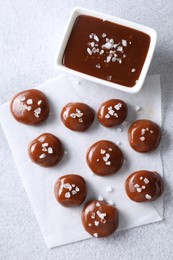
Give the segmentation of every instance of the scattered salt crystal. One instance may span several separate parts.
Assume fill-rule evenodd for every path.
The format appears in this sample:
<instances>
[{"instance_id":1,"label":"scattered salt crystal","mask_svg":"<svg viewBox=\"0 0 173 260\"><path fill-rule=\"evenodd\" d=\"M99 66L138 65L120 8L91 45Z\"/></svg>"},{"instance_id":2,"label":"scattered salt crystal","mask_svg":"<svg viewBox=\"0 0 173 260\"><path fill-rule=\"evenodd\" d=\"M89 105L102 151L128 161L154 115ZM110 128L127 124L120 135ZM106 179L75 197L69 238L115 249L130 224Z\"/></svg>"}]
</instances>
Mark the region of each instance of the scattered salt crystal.
<instances>
[{"instance_id":1,"label":"scattered salt crystal","mask_svg":"<svg viewBox=\"0 0 173 260\"><path fill-rule=\"evenodd\" d=\"M88 226L92 226L91 222L90 224L89 222Z\"/></svg>"},{"instance_id":2,"label":"scattered salt crystal","mask_svg":"<svg viewBox=\"0 0 173 260\"><path fill-rule=\"evenodd\" d=\"M139 184L135 184L134 187L136 188L140 187Z\"/></svg>"},{"instance_id":3,"label":"scattered salt crystal","mask_svg":"<svg viewBox=\"0 0 173 260\"><path fill-rule=\"evenodd\" d=\"M140 136L140 140L143 142L145 139L146 138L142 136L141 138Z\"/></svg>"},{"instance_id":4,"label":"scattered salt crystal","mask_svg":"<svg viewBox=\"0 0 173 260\"><path fill-rule=\"evenodd\" d=\"M98 216L102 219L104 219L106 217L106 213L102 213L99 211L96 212Z\"/></svg>"},{"instance_id":5,"label":"scattered salt crystal","mask_svg":"<svg viewBox=\"0 0 173 260\"><path fill-rule=\"evenodd\" d=\"M120 141L116 141L117 146L118 145L121 145L121 142Z\"/></svg>"},{"instance_id":6,"label":"scattered salt crystal","mask_svg":"<svg viewBox=\"0 0 173 260\"><path fill-rule=\"evenodd\" d=\"M137 70L133 68L131 70L132 74L133 73Z\"/></svg>"},{"instance_id":7,"label":"scattered salt crystal","mask_svg":"<svg viewBox=\"0 0 173 260\"><path fill-rule=\"evenodd\" d=\"M77 185L75 189L77 193L78 192L80 191L80 190L78 186Z\"/></svg>"},{"instance_id":8,"label":"scattered salt crystal","mask_svg":"<svg viewBox=\"0 0 173 260\"><path fill-rule=\"evenodd\" d=\"M96 204L97 207L101 206L101 205L98 201Z\"/></svg>"},{"instance_id":9,"label":"scattered salt crystal","mask_svg":"<svg viewBox=\"0 0 173 260\"><path fill-rule=\"evenodd\" d=\"M125 48L127 45L127 41L123 39L122 40L122 44Z\"/></svg>"},{"instance_id":10,"label":"scattered salt crystal","mask_svg":"<svg viewBox=\"0 0 173 260\"><path fill-rule=\"evenodd\" d=\"M111 80L112 78L112 76L108 76L107 79L107 80Z\"/></svg>"},{"instance_id":11,"label":"scattered salt crystal","mask_svg":"<svg viewBox=\"0 0 173 260\"><path fill-rule=\"evenodd\" d=\"M109 116L111 115L107 114L106 113L105 118L109 119L111 117Z\"/></svg>"},{"instance_id":12,"label":"scattered salt crystal","mask_svg":"<svg viewBox=\"0 0 173 260\"><path fill-rule=\"evenodd\" d=\"M109 193L113 191L113 188L111 186L107 186L105 190L108 194Z\"/></svg>"},{"instance_id":13,"label":"scattered salt crystal","mask_svg":"<svg viewBox=\"0 0 173 260\"><path fill-rule=\"evenodd\" d=\"M24 97L20 98L20 101L25 101L27 99L23 96Z\"/></svg>"},{"instance_id":14,"label":"scattered salt crystal","mask_svg":"<svg viewBox=\"0 0 173 260\"><path fill-rule=\"evenodd\" d=\"M98 233L94 233L93 235L94 237L98 237Z\"/></svg>"},{"instance_id":15,"label":"scattered salt crystal","mask_svg":"<svg viewBox=\"0 0 173 260\"><path fill-rule=\"evenodd\" d=\"M103 201L103 198L100 194L98 198L99 201Z\"/></svg>"},{"instance_id":16,"label":"scattered salt crystal","mask_svg":"<svg viewBox=\"0 0 173 260\"><path fill-rule=\"evenodd\" d=\"M72 189L72 185L71 187L70 183L65 183L64 185L63 183L63 188L68 189L70 192Z\"/></svg>"},{"instance_id":17,"label":"scattered salt crystal","mask_svg":"<svg viewBox=\"0 0 173 260\"><path fill-rule=\"evenodd\" d=\"M26 106L26 110L29 111L33 110L32 109L32 107L30 106Z\"/></svg>"},{"instance_id":18,"label":"scattered salt crystal","mask_svg":"<svg viewBox=\"0 0 173 260\"><path fill-rule=\"evenodd\" d=\"M115 203L111 200L110 200L108 201L107 201L109 205L113 206L114 204Z\"/></svg>"},{"instance_id":19,"label":"scattered salt crystal","mask_svg":"<svg viewBox=\"0 0 173 260\"><path fill-rule=\"evenodd\" d=\"M122 46L118 46L117 49L118 50L116 51L123 52L123 47Z\"/></svg>"},{"instance_id":20,"label":"scattered salt crystal","mask_svg":"<svg viewBox=\"0 0 173 260\"><path fill-rule=\"evenodd\" d=\"M112 151L112 148L107 149L110 151Z\"/></svg>"},{"instance_id":21,"label":"scattered salt crystal","mask_svg":"<svg viewBox=\"0 0 173 260\"><path fill-rule=\"evenodd\" d=\"M140 111L141 109L141 108L138 104L135 108L136 111Z\"/></svg>"},{"instance_id":22,"label":"scattered salt crystal","mask_svg":"<svg viewBox=\"0 0 173 260\"><path fill-rule=\"evenodd\" d=\"M37 117L38 118L41 112L41 108L38 108L34 110L34 114L36 118Z\"/></svg>"},{"instance_id":23,"label":"scattered salt crystal","mask_svg":"<svg viewBox=\"0 0 173 260\"><path fill-rule=\"evenodd\" d=\"M96 68L101 68L101 65L100 64L96 64Z\"/></svg>"},{"instance_id":24,"label":"scattered salt crystal","mask_svg":"<svg viewBox=\"0 0 173 260\"><path fill-rule=\"evenodd\" d=\"M103 32L102 37L105 38L106 36L105 32L104 34Z\"/></svg>"},{"instance_id":25,"label":"scattered salt crystal","mask_svg":"<svg viewBox=\"0 0 173 260\"><path fill-rule=\"evenodd\" d=\"M101 56L104 52L104 50L101 50L100 53Z\"/></svg>"},{"instance_id":26,"label":"scattered salt crystal","mask_svg":"<svg viewBox=\"0 0 173 260\"><path fill-rule=\"evenodd\" d=\"M111 165L111 163L112 162L108 161L104 163L107 165Z\"/></svg>"},{"instance_id":27,"label":"scattered salt crystal","mask_svg":"<svg viewBox=\"0 0 173 260\"><path fill-rule=\"evenodd\" d=\"M95 213L92 213L91 216L92 219L95 219Z\"/></svg>"},{"instance_id":28,"label":"scattered salt crystal","mask_svg":"<svg viewBox=\"0 0 173 260\"><path fill-rule=\"evenodd\" d=\"M47 143L44 143L43 142L42 147L46 147L50 144Z\"/></svg>"},{"instance_id":29,"label":"scattered salt crystal","mask_svg":"<svg viewBox=\"0 0 173 260\"><path fill-rule=\"evenodd\" d=\"M142 187L142 189L145 189L146 188L144 184Z\"/></svg>"},{"instance_id":30,"label":"scattered salt crystal","mask_svg":"<svg viewBox=\"0 0 173 260\"><path fill-rule=\"evenodd\" d=\"M107 152L105 150L101 149L100 152L101 154L105 154Z\"/></svg>"},{"instance_id":31,"label":"scattered salt crystal","mask_svg":"<svg viewBox=\"0 0 173 260\"><path fill-rule=\"evenodd\" d=\"M143 180L143 177L141 175L140 180Z\"/></svg>"}]
</instances>

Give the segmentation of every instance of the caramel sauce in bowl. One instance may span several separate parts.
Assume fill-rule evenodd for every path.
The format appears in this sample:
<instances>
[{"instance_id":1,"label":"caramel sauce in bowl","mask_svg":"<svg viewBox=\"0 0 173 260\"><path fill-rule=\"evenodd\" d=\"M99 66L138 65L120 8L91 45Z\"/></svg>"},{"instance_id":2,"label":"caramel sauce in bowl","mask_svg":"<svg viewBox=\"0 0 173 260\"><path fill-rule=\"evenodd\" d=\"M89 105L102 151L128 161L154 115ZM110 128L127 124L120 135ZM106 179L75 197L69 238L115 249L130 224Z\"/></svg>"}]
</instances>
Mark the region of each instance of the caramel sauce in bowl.
<instances>
[{"instance_id":1,"label":"caramel sauce in bowl","mask_svg":"<svg viewBox=\"0 0 173 260\"><path fill-rule=\"evenodd\" d=\"M125 20L82 8L76 8L73 12L69 22L58 53L58 57L56 63L59 69L69 72L73 74L100 84L130 93L138 93L142 87L144 81L153 55L156 43L157 37L156 31L148 27Z\"/></svg>"}]
</instances>

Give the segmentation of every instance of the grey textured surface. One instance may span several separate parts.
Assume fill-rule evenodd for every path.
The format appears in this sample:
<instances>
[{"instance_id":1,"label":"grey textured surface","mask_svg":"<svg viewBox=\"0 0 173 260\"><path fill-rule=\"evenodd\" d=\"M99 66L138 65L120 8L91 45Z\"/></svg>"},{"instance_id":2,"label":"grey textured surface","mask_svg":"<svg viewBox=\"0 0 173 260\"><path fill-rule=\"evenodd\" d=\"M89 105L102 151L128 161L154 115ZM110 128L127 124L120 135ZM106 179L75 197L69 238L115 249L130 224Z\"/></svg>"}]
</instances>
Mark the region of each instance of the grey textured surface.
<instances>
[{"instance_id":1,"label":"grey textured surface","mask_svg":"<svg viewBox=\"0 0 173 260\"><path fill-rule=\"evenodd\" d=\"M172 218L173 198L172 192L173 182L172 174L173 164L172 156L173 156L172 144L173 138L171 134L173 127L172 113L173 109L173 93L172 89L173 75L172 49L173 43L173 1L152 0L154 1L147 0L115 1L111 0L103 1L84 0L78 1L66 0L62 1L58 0L6 0L4 1L0 0L0 105L8 100L18 91L36 86L46 80L59 74L54 66L54 61L60 39L67 20L72 8L78 5L105 12L124 18L150 26L156 29L158 33L158 43L149 74L160 74L162 87L162 105L164 129L162 141L162 156L164 168L165 180L165 194L164 198L165 210L164 219L162 222L148 225L117 233L112 237L105 239L93 239L49 250L47 249L23 187L21 183L7 143L1 128L0 129L0 247L0 259L24 260L47 259L51 260L72 259L93 259L102 260L106 259L113 260L117 259L128 260L143 259L147 260L154 259L173 259L173 254L172 250L173 244L173 222Z\"/></svg>"}]
</instances>

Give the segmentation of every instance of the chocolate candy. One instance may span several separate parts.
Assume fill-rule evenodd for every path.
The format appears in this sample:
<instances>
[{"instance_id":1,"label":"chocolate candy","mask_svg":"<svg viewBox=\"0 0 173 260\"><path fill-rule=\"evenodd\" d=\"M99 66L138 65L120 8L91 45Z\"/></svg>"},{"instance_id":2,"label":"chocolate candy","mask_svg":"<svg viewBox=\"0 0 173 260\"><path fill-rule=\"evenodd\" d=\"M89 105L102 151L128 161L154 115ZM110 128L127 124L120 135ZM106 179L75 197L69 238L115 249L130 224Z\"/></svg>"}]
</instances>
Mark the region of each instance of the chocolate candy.
<instances>
[{"instance_id":1,"label":"chocolate candy","mask_svg":"<svg viewBox=\"0 0 173 260\"><path fill-rule=\"evenodd\" d=\"M31 89L19 93L12 99L10 108L13 116L18 122L29 125L35 125L40 123L44 121L48 118L49 114L49 106L48 101L45 95L40 91L35 89Z\"/></svg>"},{"instance_id":2,"label":"chocolate candy","mask_svg":"<svg viewBox=\"0 0 173 260\"><path fill-rule=\"evenodd\" d=\"M115 232L118 226L118 210L114 207L103 202L97 200L93 200L93 201L88 202L83 209L82 214L82 223L84 227L84 228L91 236L98 237L106 237L110 235Z\"/></svg>"},{"instance_id":3,"label":"chocolate candy","mask_svg":"<svg viewBox=\"0 0 173 260\"><path fill-rule=\"evenodd\" d=\"M149 171L145 170L141 170L133 173L126 179L125 186L126 192L129 198L134 201L136 202L153 201L160 197L162 195L163 191L163 184L161 176L156 172Z\"/></svg>"},{"instance_id":4,"label":"chocolate candy","mask_svg":"<svg viewBox=\"0 0 173 260\"><path fill-rule=\"evenodd\" d=\"M116 145L112 142L104 140L102 140L95 143L88 149L86 157L87 163L91 170L96 174L101 176L105 175L109 175L117 172L121 167L123 163L124 158L122 153L118 146Z\"/></svg>"},{"instance_id":5,"label":"chocolate candy","mask_svg":"<svg viewBox=\"0 0 173 260\"><path fill-rule=\"evenodd\" d=\"M77 102L78 103L71 102L64 106L63 110L62 108L61 117L62 121L67 128L74 131L86 131L92 124L93 123L95 114L93 109L86 104Z\"/></svg>"},{"instance_id":6,"label":"chocolate candy","mask_svg":"<svg viewBox=\"0 0 173 260\"><path fill-rule=\"evenodd\" d=\"M116 126L121 124L125 119L127 115L128 111L128 109L126 104L124 101L117 99L112 99L103 103L99 108L97 115L99 121L103 126L108 127Z\"/></svg>"},{"instance_id":7,"label":"chocolate candy","mask_svg":"<svg viewBox=\"0 0 173 260\"><path fill-rule=\"evenodd\" d=\"M159 126L155 123L149 120L148 120L144 119L146 120L138 120L132 123L130 127L129 126L128 135L129 143L130 145L135 151L143 153L155 150L158 146L161 138L161 130Z\"/></svg>"},{"instance_id":8,"label":"chocolate candy","mask_svg":"<svg viewBox=\"0 0 173 260\"><path fill-rule=\"evenodd\" d=\"M85 200L86 194L86 186L85 181L82 177L78 175L70 174L71 175L66 175L59 178L55 184L54 189L55 196L57 200L62 206L67 207L73 207L81 205L84 200Z\"/></svg>"},{"instance_id":9,"label":"chocolate candy","mask_svg":"<svg viewBox=\"0 0 173 260\"><path fill-rule=\"evenodd\" d=\"M61 142L57 137L49 133L44 133L39 136L30 143L29 146L28 152L30 157L32 161L41 166L46 167L54 166L54 165L59 163L63 156L64 152Z\"/></svg>"}]
</instances>

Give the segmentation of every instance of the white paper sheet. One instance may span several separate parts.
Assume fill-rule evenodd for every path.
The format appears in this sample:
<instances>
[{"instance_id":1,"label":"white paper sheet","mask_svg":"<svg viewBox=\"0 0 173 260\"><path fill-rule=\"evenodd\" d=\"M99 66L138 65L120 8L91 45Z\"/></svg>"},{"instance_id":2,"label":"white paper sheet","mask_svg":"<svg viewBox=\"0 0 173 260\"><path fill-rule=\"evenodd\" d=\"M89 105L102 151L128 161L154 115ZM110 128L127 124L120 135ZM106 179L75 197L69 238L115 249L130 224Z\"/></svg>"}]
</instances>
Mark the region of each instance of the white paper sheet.
<instances>
[{"instance_id":1,"label":"white paper sheet","mask_svg":"<svg viewBox=\"0 0 173 260\"><path fill-rule=\"evenodd\" d=\"M161 93L159 76L149 76L146 80L143 89L139 94L133 95L122 93L104 86L99 85L83 80L72 77L61 77L63 76L51 80L37 87L46 94L51 104L51 114L47 122L39 126L27 126L16 122L10 113L9 107L9 103L0 106L0 120L10 147L12 151L19 173L47 245L49 248L89 238L91 236L86 233L82 226L80 216L83 205L77 208L64 208L55 201L53 189L57 178L65 174L74 173L82 175L86 179L88 190L88 194L85 203L90 199L97 198L100 194L106 200L113 200L120 213L120 221L118 230L122 230L141 225L161 220L163 213L163 200L161 198L154 202L141 203L141 204L133 202L126 196L124 188L124 183L127 176L134 171L142 169L154 170L163 175L159 148L154 153L146 154L141 154L134 151L129 147L127 139L127 133L128 125L122 128L123 132L118 132L116 128L108 129L99 124L96 120L90 129L83 133L72 132L63 125L60 119L60 112L63 106L68 102L79 101L87 103L97 111L97 109L101 103L111 98L120 98L127 102L129 108L129 112L127 120L129 123L140 118L147 118L152 120L161 125ZM85 161L86 152L90 145L97 141L105 139L115 142L120 141L120 146L126 159L124 164L120 171L116 174L108 177L93 176ZM60 164L52 168L43 168L31 162L28 156L27 151L28 144L36 137L45 132L49 132L59 137L62 141L67 152L64 156ZM105 188L109 185L115 189L110 193L106 193ZM136 105L142 106L142 110L137 112L135 109Z\"/></svg>"}]
</instances>

